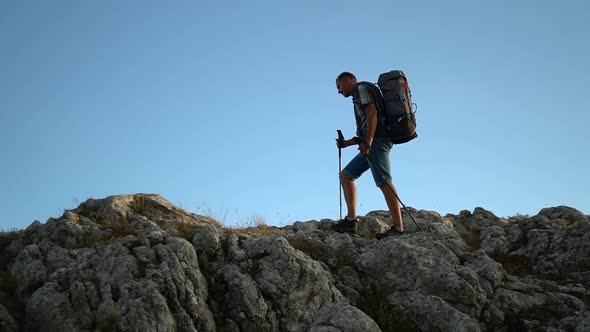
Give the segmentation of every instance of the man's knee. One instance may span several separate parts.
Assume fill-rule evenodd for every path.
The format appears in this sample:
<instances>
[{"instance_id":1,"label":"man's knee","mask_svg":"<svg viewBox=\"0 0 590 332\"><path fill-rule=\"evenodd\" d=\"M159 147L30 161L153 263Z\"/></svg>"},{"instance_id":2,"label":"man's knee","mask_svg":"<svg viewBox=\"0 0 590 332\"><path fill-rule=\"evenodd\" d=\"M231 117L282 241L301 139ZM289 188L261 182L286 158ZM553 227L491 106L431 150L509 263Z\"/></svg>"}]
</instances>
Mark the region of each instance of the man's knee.
<instances>
[{"instance_id":1,"label":"man's knee","mask_svg":"<svg viewBox=\"0 0 590 332\"><path fill-rule=\"evenodd\" d=\"M354 179L347 174L343 172L342 173L341 171L339 176L341 181L354 181Z\"/></svg>"}]
</instances>

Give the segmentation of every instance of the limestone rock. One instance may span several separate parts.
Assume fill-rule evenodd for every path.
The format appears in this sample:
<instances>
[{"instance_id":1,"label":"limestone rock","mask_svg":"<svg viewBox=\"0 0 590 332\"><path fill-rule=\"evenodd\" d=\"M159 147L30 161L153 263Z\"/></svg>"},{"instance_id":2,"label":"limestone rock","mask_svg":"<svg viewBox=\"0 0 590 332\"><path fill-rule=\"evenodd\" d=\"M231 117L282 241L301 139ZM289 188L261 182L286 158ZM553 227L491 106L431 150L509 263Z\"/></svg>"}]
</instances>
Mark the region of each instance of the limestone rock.
<instances>
[{"instance_id":1,"label":"limestone rock","mask_svg":"<svg viewBox=\"0 0 590 332\"><path fill-rule=\"evenodd\" d=\"M87 200L78 207L44 223L35 222L24 231L9 236L0 234L0 331L85 331L108 330L133 331L383 331L411 328L420 331L588 331L590 324L590 221L587 215L573 208L564 206L542 209L537 215L502 218L480 207L441 217L437 212L410 208L402 212L407 234L378 241L374 237L392 224L387 211L374 211L362 217L357 234L340 234L332 231L333 219L302 221L283 227L223 228L215 220L182 210L158 195L138 194Z\"/></svg>"},{"instance_id":2,"label":"limestone rock","mask_svg":"<svg viewBox=\"0 0 590 332\"><path fill-rule=\"evenodd\" d=\"M377 324L368 316L357 308L349 305L343 306L333 306L325 310L317 319L309 331L312 332L354 332L358 331L375 332L380 332L381 330Z\"/></svg>"},{"instance_id":3,"label":"limestone rock","mask_svg":"<svg viewBox=\"0 0 590 332\"><path fill-rule=\"evenodd\" d=\"M395 291L388 298L391 303L396 307L399 312L412 318L420 331L459 331L480 332L477 320L464 313L454 308L441 298L433 295L423 295L422 293L414 291Z\"/></svg>"},{"instance_id":4,"label":"limestone rock","mask_svg":"<svg viewBox=\"0 0 590 332\"><path fill-rule=\"evenodd\" d=\"M20 329L17 323L4 306L4 305L0 304L0 331L11 332L16 332Z\"/></svg>"}]
</instances>

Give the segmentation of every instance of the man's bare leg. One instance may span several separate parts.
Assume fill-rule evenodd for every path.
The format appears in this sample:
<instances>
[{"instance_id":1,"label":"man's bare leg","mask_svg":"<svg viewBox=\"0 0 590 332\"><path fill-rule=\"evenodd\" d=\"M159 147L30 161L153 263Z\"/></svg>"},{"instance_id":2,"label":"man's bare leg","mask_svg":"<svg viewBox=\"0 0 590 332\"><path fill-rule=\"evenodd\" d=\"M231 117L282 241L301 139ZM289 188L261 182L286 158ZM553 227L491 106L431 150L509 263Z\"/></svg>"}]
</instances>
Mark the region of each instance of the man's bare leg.
<instances>
[{"instance_id":1,"label":"man's bare leg","mask_svg":"<svg viewBox=\"0 0 590 332\"><path fill-rule=\"evenodd\" d=\"M340 177L347 207L348 214L347 215L349 220L352 220L356 218L356 214L357 192L356 187L353 179L344 173L340 173Z\"/></svg>"},{"instance_id":2,"label":"man's bare leg","mask_svg":"<svg viewBox=\"0 0 590 332\"><path fill-rule=\"evenodd\" d=\"M385 183L378 187L382 190L389 209L392 220L394 225L400 232L404 232L404 228L399 201L396 196L397 192L395 188L392 183Z\"/></svg>"}]
</instances>

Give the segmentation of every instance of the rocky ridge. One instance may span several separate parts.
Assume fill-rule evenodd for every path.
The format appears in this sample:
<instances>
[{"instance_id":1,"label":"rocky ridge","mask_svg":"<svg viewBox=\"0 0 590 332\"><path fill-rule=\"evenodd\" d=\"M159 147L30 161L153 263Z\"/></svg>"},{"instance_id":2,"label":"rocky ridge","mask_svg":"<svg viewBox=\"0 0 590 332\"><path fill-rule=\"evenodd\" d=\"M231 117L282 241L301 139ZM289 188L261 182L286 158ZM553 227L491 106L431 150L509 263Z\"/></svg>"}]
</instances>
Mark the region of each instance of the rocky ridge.
<instances>
[{"instance_id":1,"label":"rocky ridge","mask_svg":"<svg viewBox=\"0 0 590 332\"><path fill-rule=\"evenodd\" d=\"M386 211L374 211L364 217L357 236L331 232L332 220L298 222L284 227L259 226L246 229L226 229L213 219L184 211L158 195L137 194L91 199L45 223L35 222L24 231L3 233L0 237L0 331L387 331L590 331L590 217L573 208L563 206L543 209L535 216L519 216L503 219L481 208L443 216L431 211L410 209L421 230L404 214L407 235L376 241L373 235L386 229L390 221Z\"/></svg>"}]
</instances>

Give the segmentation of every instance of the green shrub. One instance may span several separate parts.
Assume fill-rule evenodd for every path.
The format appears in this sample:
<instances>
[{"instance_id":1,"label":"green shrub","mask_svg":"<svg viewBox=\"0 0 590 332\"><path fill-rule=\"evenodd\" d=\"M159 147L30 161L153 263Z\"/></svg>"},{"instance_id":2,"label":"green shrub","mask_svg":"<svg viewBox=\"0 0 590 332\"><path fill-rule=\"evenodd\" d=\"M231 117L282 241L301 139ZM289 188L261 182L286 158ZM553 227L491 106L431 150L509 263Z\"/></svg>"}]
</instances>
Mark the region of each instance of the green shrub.
<instances>
[{"instance_id":1,"label":"green shrub","mask_svg":"<svg viewBox=\"0 0 590 332\"><path fill-rule=\"evenodd\" d=\"M366 301L358 307L362 310L362 311L373 319L378 325L383 332L394 332L417 331L415 324L411 321L403 318L396 312L394 307L389 302L387 299L387 295L383 292L378 292L373 296L368 297Z\"/></svg>"},{"instance_id":2,"label":"green shrub","mask_svg":"<svg viewBox=\"0 0 590 332\"><path fill-rule=\"evenodd\" d=\"M111 332L116 331L116 325L119 320L120 320L121 316L119 312L113 311L112 311L99 323L97 327L99 331L104 332Z\"/></svg>"}]
</instances>

